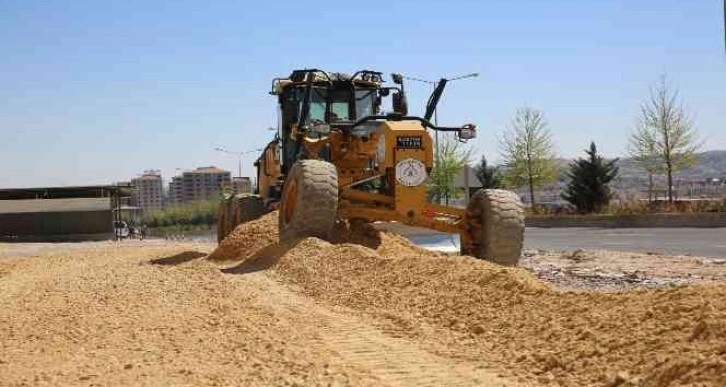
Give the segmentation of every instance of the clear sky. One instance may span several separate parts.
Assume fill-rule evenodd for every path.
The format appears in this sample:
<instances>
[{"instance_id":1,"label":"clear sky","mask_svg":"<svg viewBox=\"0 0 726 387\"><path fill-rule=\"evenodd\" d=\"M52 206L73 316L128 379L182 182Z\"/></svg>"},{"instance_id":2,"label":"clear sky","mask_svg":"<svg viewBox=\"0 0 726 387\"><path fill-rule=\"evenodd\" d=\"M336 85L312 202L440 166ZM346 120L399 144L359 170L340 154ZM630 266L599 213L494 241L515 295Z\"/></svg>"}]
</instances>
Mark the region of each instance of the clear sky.
<instances>
[{"instance_id":1,"label":"clear sky","mask_svg":"<svg viewBox=\"0 0 726 387\"><path fill-rule=\"evenodd\" d=\"M97 184L128 180L146 169L161 169L166 180L177 171L209 164L236 171L237 159L213 150L219 146L241 151L261 147L273 134L265 129L276 124L275 99L267 94L272 77L288 75L293 68L314 67L346 72L367 68L429 79L478 72L481 77L451 83L440 104L439 123L455 125L473 121L480 127L479 138L472 142L477 157L483 152L495 160L499 159L497 140L518 107L527 105L543 110L561 157L576 157L593 139L607 156L622 156L641 101L648 95L648 88L663 72L677 86L705 142L704 149L726 149L726 56L724 52L722 0L524 1L429 1L425 0L365 1L182 1L0 0L0 187ZM409 82L411 113L421 113L430 87ZM252 174L252 155L244 158L244 174Z\"/></svg>"}]
</instances>

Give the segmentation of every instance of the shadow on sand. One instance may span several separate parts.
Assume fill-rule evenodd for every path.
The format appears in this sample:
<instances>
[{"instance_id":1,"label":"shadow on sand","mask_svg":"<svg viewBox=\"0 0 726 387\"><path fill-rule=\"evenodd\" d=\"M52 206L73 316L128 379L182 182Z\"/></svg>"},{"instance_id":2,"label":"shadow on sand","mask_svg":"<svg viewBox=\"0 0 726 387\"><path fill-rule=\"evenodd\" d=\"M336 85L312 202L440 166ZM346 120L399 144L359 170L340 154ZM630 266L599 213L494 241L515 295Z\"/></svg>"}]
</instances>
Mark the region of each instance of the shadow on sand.
<instances>
[{"instance_id":1,"label":"shadow on sand","mask_svg":"<svg viewBox=\"0 0 726 387\"><path fill-rule=\"evenodd\" d=\"M288 242L289 243L269 245L259 250L252 256L237 265L220 270L227 274L245 274L265 270L275 265L284 254L298 244L299 240Z\"/></svg>"},{"instance_id":2,"label":"shadow on sand","mask_svg":"<svg viewBox=\"0 0 726 387\"><path fill-rule=\"evenodd\" d=\"M207 254L195 251L184 251L186 252L179 253L172 256L154 259L150 260L149 263L159 265L177 265L207 256Z\"/></svg>"}]
</instances>

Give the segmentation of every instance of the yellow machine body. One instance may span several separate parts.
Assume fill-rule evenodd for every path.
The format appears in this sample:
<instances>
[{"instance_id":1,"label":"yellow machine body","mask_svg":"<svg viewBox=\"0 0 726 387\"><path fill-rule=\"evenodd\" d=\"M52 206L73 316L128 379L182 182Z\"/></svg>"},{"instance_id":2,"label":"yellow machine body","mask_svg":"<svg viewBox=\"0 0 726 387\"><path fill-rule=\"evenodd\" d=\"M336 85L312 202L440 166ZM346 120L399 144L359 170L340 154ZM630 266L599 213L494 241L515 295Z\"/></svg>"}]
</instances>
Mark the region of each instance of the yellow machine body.
<instances>
[{"instance_id":1,"label":"yellow machine body","mask_svg":"<svg viewBox=\"0 0 726 387\"><path fill-rule=\"evenodd\" d=\"M463 225L464 210L432 204L427 202L427 178L433 167L433 150L434 146L430 133L417 121L396 121L390 120L381 122L377 131L365 140L332 134L329 140L331 151L331 161L338 169L338 179L341 199L340 210L341 217L350 219L355 218L370 221L392 221L454 233L460 232ZM384 192L364 191L356 189L357 185L369 179L383 177L388 183L389 190Z\"/></svg>"},{"instance_id":2,"label":"yellow machine body","mask_svg":"<svg viewBox=\"0 0 726 387\"><path fill-rule=\"evenodd\" d=\"M396 87L383 86L381 73L362 69L351 76L314 69L294 70L289 77L273 79L270 94L278 98L278 132L274 140L266 146L255 164L257 168L257 194L250 197L232 197L220 205L219 240L225 237L236 224L252 219L259 214L279 207L280 239L312 237L330 238L337 219L375 221L392 221L449 233L460 233L462 253L509 264L516 264L520 257L524 231L523 209L516 193L500 190L481 190L474 195L466 210L429 203L427 192L430 174L434 166L434 144L429 130L454 133L459 141L466 141L476 137L476 127L470 123L459 127L440 127L429 122L447 80L442 79L430 97L423 117L409 116L401 74L392 74ZM382 114L382 99L391 96L393 112Z\"/></svg>"},{"instance_id":3,"label":"yellow machine body","mask_svg":"<svg viewBox=\"0 0 726 387\"><path fill-rule=\"evenodd\" d=\"M402 223L455 233L460 231L464 214L464 210L427 203L426 186L427 178L433 167L433 141L428 131L417 121L382 121L375 132L364 138L336 133L322 139L302 139L312 155L317 155L319 149L326 148L330 151L330 162L336 166L341 200L340 214L342 218L356 218L368 221L397 221ZM279 147L271 142L257 161L259 193L263 200L270 200L280 183ZM387 192L364 191L356 189L356 185L374 178L384 178L391 189ZM415 176L404 176L408 172Z\"/></svg>"}]
</instances>

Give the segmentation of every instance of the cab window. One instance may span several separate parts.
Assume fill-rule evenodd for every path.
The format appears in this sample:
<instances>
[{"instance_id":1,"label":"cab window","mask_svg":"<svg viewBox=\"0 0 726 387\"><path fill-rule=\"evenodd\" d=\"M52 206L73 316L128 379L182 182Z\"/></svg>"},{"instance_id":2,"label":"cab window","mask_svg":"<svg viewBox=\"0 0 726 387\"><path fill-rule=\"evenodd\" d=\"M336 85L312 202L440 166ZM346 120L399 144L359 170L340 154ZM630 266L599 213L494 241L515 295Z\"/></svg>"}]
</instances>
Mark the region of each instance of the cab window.
<instances>
[{"instance_id":1,"label":"cab window","mask_svg":"<svg viewBox=\"0 0 726 387\"><path fill-rule=\"evenodd\" d=\"M332 115L331 117L331 121L346 121L350 120L349 113L349 105L347 101L333 101L331 105L331 111Z\"/></svg>"}]
</instances>

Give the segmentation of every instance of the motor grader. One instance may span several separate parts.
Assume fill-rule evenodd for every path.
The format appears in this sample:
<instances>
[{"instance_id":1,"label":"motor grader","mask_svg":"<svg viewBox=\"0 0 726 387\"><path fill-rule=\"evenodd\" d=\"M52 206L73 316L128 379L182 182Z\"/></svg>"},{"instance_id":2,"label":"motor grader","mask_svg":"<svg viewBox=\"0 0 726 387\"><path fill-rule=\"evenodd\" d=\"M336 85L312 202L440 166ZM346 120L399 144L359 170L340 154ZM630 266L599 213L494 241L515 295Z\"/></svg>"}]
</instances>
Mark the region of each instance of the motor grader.
<instances>
[{"instance_id":1,"label":"motor grader","mask_svg":"<svg viewBox=\"0 0 726 387\"><path fill-rule=\"evenodd\" d=\"M230 197L222 202L219 213L218 238L220 242L237 224L259 217L270 210L279 209L279 233L281 240L305 237L330 238L336 222L358 220L369 222L391 221L460 235L462 253L507 265L516 265L521 255L524 230L523 206L515 193L503 190L480 190L472 196L465 210L427 202L427 179L434 166L434 145L429 130L453 133L460 142L476 137L476 126L469 124L458 127L437 127L429 121L443 92L446 82L443 78L429 99L424 117L409 116L402 75L392 74L394 86L384 86L383 73L365 70L349 75L313 69L294 70L288 78L274 78L270 94L278 98L278 132L255 163L257 170L257 186L256 195ZM382 114L383 100L391 96L392 112Z\"/></svg>"}]
</instances>

